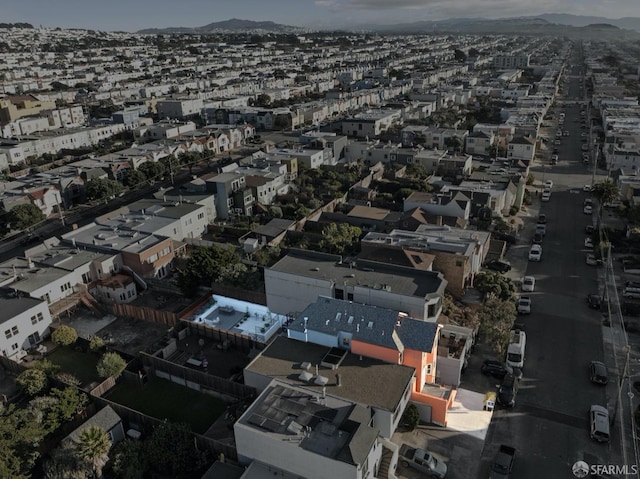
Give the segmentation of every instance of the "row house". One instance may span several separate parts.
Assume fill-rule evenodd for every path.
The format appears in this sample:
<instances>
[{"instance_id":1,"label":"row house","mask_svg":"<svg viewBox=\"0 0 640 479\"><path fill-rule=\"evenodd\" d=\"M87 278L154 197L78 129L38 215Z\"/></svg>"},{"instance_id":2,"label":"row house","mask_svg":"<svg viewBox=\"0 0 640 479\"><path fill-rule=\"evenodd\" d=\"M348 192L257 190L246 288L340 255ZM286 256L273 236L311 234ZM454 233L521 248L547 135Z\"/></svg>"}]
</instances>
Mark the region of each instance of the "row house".
<instances>
[{"instance_id":1,"label":"row house","mask_svg":"<svg viewBox=\"0 0 640 479\"><path fill-rule=\"evenodd\" d=\"M265 290L269 309L280 314L289 314L302 311L321 295L382 307L397 308L416 318L433 322L437 321L442 308L442 300L447 281L438 272L422 271L364 260L343 261L340 256L301 250L290 250L288 254L271 267L265 270Z\"/></svg>"},{"instance_id":2,"label":"row house","mask_svg":"<svg viewBox=\"0 0 640 479\"><path fill-rule=\"evenodd\" d=\"M460 228L445 227L433 225L420 225L415 231L393 230L389 233L375 232L368 232L361 242L361 257L376 261L387 262L389 258L393 258L395 264L422 269L431 268L442 273L447 282L447 290L457 298L462 298L467 288L472 286L475 275L479 273L489 250L490 234L486 232L465 230ZM433 257L433 261L414 262L412 255L416 253L425 253Z\"/></svg>"},{"instance_id":3,"label":"row house","mask_svg":"<svg viewBox=\"0 0 640 479\"><path fill-rule=\"evenodd\" d=\"M184 122L172 121L162 121L160 122L142 126L133 130L135 141L150 141L161 140L179 137L181 135L196 129L195 123L188 121Z\"/></svg>"},{"instance_id":4,"label":"row house","mask_svg":"<svg viewBox=\"0 0 640 479\"><path fill-rule=\"evenodd\" d=\"M494 144L495 138L493 132L476 131L478 132L472 132L466 137L465 151L467 154L472 155L489 156L491 153L491 149Z\"/></svg>"},{"instance_id":5,"label":"row house","mask_svg":"<svg viewBox=\"0 0 640 479\"><path fill-rule=\"evenodd\" d=\"M403 202L403 211L407 212L419 208L433 215L456 217L468 221L471 213L471 200L462 192L444 191L440 193L416 192L411 193Z\"/></svg>"},{"instance_id":6,"label":"row house","mask_svg":"<svg viewBox=\"0 0 640 479\"><path fill-rule=\"evenodd\" d=\"M528 137L521 136L513 138L508 144L507 151L507 158L514 160L527 162L527 164L531 164L535 158L536 144L535 137Z\"/></svg>"},{"instance_id":7,"label":"row house","mask_svg":"<svg viewBox=\"0 0 640 479\"><path fill-rule=\"evenodd\" d=\"M346 135L361 138L374 138L386 131L394 124L401 121L401 114L400 110L379 110L377 111L370 111L358 114L353 117L343 120L342 125L342 133Z\"/></svg>"},{"instance_id":8,"label":"row house","mask_svg":"<svg viewBox=\"0 0 640 479\"><path fill-rule=\"evenodd\" d=\"M604 159L608 170L615 170L620 169L634 172L640 170L640 129L638 133L616 134L610 134L606 136L603 148Z\"/></svg>"},{"instance_id":9,"label":"row house","mask_svg":"<svg viewBox=\"0 0 640 479\"><path fill-rule=\"evenodd\" d=\"M26 355L28 350L36 347L49 333L49 327L52 321L49 310L45 301L21 294L10 288L0 288L0 309L4 312L0 318L0 355L18 362Z\"/></svg>"},{"instance_id":10,"label":"row house","mask_svg":"<svg viewBox=\"0 0 640 479\"><path fill-rule=\"evenodd\" d=\"M156 104L156 109L160 118L167 119L186 120L199 117L204 105L203 99L198 98L190 98L186 99L171 99L159 100Z\"/></svg>"},{"instance_id":11,"label":"row house","mask_svg":"<svg viewBox=\"0 0 640 479\"><path fill-rule=\"evenodd\" d=\"M206 179L207 187L215 196L216 200L216 216L221 219L227 219L231 216L236 214L248 216L252 215L255 201L252 191L247 185L245 175L239 172L233 171L228 172L224 172Z\"/></svg>"},{"instance_id":12,"label":"row house","mask_svg":"<svg viewBox=\"0 0 640 479\"><path fill-rule=\"evenodd\" d=\"M164 202L196 204L204 207L205 215L208 224L213 224L217 216L215 195L207 189L207 182L201 178L197 178L181 185L177 188L161 189L154 194L155 198Z\"/></svg>"},{"instance_id":13,"label":"row house","mask_svg":"<svg viewBox=\"0 0 640 479\"><path fill-rule=\"evenodd\" d=\"M45 100L40 100L36 95L16 95L4 97L0 101L0 122L4 123L8 123L27 116L36 116L46 110L52 110L56 108L55 101Z\"/></svg>"},{"instance_id":14,"label":"row house","mask_svg":"<svg viewBox=\"0 0 640 479\"><path fill-rule=\"evenodd\" d=\"M82 106L69 106L71 107L61 109L45 110L41 111L40 116L34 117L22 117L10 122L4 123L0 126L0 137L9 138L23 136L27 136L37 132L53 130L63 128L69 128L80 127L86 123L86 118Z\"/></svg>"},{"instance_id":15,"label":"row house","mask_svg":"<svg viewBox=\"0 0 640 479\"><path fill-rule=\"evenodd\" d=\"M133 230L126 227L113 225L108 226L93 222L61 236L63 241L76 247L82 247L92 251L97 251L107 253L119 253L122 260L122 268L132 273L135 279L147 277L154 278L164 278L169 272L175 255L174 250L174 241L170 238Z\"/></svg>"},{"instance_id":16,"label":"row house","mask_svg":"<svg viewBox=\"0 0 640 479\"><path fill-rule=\"evenodd\" d=\"M41 186L29 186L25 185L18 189L10 189L6 190L0 194L0 200L3 212L8 212L15 207L22 204L32 204L38 208L46 218L56 212L60 212L62 201L60 192L56 187L51 185Z\"/></svg>"}]
</instances>

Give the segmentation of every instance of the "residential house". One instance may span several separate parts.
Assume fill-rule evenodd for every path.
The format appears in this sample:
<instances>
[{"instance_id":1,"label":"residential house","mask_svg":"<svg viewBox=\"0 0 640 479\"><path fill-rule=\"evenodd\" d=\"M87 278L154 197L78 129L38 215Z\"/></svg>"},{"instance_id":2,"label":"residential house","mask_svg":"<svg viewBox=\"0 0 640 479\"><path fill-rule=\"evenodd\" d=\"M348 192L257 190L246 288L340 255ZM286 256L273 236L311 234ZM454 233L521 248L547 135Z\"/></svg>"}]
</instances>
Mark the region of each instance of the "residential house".
<instances>
[{"instance_id":1,"label":"residential house","mask_svg":"<svg viewBox=\"0 0 640 479\"><path fill-rule=\"evenodd\" d=\"M11 122L20 118L31 116L36 116L46 110L51 110L56 108L55 101L45 100L41 100L34 95L22 95L8 96L0 99L0 122L4 123Z\"/></svg>"},{"instance_id":2,"label":"residential house","mask_svg":"<svg viewBox=\"0 0 640 479\"><path fill-rule=\"evenodd\" d=\"M493 132L475 131L468 135L466 139L465 152L470 155L476 155L487 156L491 154L491 147L493 146L495 138Z\"/></svg>"},{"instance_id":3,"label":"residential house","mask_svg":"<svg viewBox=\"0 0 640 479\"><path fill-rule=\"evenodd\" d=\"M404 205L403 209L405 212L410 211L416 208L420 208L431 214L439 216L450 216L462 218L465 221L469 219L471 211L471 200L465 195L458 192L445 191L441 193L415 192L411 193L404 201Z\"/></svg>"},{"instance_id":4,"label":"residential house","mask_svg":"<svg viewBox=\"0 0 640 479\"><path fill-rule=\"evenodd\" d=\"M26 351L35 347L48 335L51 318L46 301L30 297L10 288L2 287L0 291L0 309L2 313L0 317L0 352L4 356L17 361L26 355Z\"/></svg>"},{"instance_id":5,"label":"residential house","mask_svg":"<svg viewBox=\"0 0 640 479\"><path fill-rule=\"evenodd\" d=\"M453 401L455 390L450 387L443 387L436 383L437 371L439 332L442 325L408 317L401 311L320 296L315 302L311 304L293 321L287 327L288 338L334 348L336 356L340 357L339 351L347 351L354 355L373 358L395 364L401 364L415 369L415 380L412 386L411 400L419 404L424 414L428 411L428 421L445 426L447 413ZM390 425L391 432L397 427L397 421L390 424L376 423L374 418L374 425L379 428L384 437ZM439 391L437 395L430 395L435 390Z\"/></svg>"},{"instance_id":6,"label":"residential house","mask_svg":"<svg viewBox=\"0 0 640 479\"><path fill-rule=\"evenodd\" d=\"M508 144L507 155L508 159L520 160L524 161L528 164L532 163L535 156L535 138L522 136L513 138Z\"/></svg>"},{"instance_id":7,"label":"residential house","mask_svg":"<svg viewBox=\"0 0 640 479\"><path fill-rule=\"evenodd\" d=\"M386 131L395 123L401 121L401 114L400 110L379 110L373 111L369 111L357 114L354 117L343 120L342 125L342 134L360 138L374 138Z\"/></svg>"},{"instance_id":8,"label":"residential house","mask_svg":"<svg viewBox=\"0 0 640 479\"><path fill-rule=\"evenodd\" d=\"M205 180L208 187L215 195L216 199L216 216L221 219L228 219L232 214L252 215L255 201L251 188L247 187L245 174L234 171L221 173Z\"/></svg>"},{"instance_id":9,"label":"residential house","mask_svg":"<svg viewBox=\"0 0 640 479\"><path fill-rule=\"evenodd\" d=\"M382 458L384 447L378 430L370 425L372 411L369 407L329 394L322 394L278 380L274 380L260 389L261 393L234 424L234 435L239 464L248 466L252 463L262 463L271 466L263 472L268 475L283 475L288 474L309 479L323 479L327 477L350 479L374 479ZM254 467L254 472L262 476ZM277 469L273 472L271 465Z\"/></svg>"},{"instance_id":10,"label":"residential house","mask_svg":"<svg viewBox=\"0 0 640 479\"><path fill-rule=\"evenodd\" d=\"M265 288L268 306L270 310L280 314L297 314L314 302L318 296L325 296L373 305L380 307L398 309L415 318L435 322L440 314L446 281L440 273L419 270L371 261L350 259L344 261L341 256L304 250L290 249L286 255L270 268L265 268Z\"/></svg>"},{"instance_id":11,"label":"residential house","mask_svg":"<svg viewBox=\"0 0 640 479\"><path fill-rule=\"evenodd\" d=\"M468 365L468 360L471 353L471 349L475 342L475 333L472 329L452 324L443 324L439 332L439 337L437 351L437 378L436 382L458 387L461 381L462 374Z\"/></svg>"},{"instance_id":12,"label":"residential house","mask_svg":"<svg viewBox=\"0 0 640 479\"><path fill-rule=\"evenodd\" d=\"M373 261L388 262L404 266L439 271L447 281L447 290L457 298L461 298L467 288L473 285L474 276L481 271L481 267L485 260L489 249L490 234L486 232L466 230L447 226L421 225L416 231L394 230L389 233L369 232L361 241L361 252L359 257ZM426 253L431 259L427 260L419 253Z\"/></svg>"},{"instance_id":13,"label":"residential house","mask_svg":"<svg viewBox=\"0 0 640 479\"><path fill-rule=\"evenodd\" d=\"M178 187L165 190L163 188L154 194L155 198L164 202L195 204L204 206L205 210L205 216L208 224L213 224L217 216L215 195L207 190L207 182L201 177L181 185Z\"/></svg>"}]
</instances>

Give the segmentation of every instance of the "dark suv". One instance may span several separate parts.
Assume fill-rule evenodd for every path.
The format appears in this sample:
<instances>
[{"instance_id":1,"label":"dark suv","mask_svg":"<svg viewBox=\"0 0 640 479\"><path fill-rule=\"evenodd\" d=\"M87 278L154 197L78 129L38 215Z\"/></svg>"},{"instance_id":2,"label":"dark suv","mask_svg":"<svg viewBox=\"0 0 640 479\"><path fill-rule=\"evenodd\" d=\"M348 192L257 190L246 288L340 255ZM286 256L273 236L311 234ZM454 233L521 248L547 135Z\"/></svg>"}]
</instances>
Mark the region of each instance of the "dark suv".
<instances>
[{"instance_id":1,"label":"dark suv","mask_svg":"<svg viewBox=\"0 0 640 479\"><path fill-rule=\"evenodd\" d=\"M489 269L503 273L509 272L511 269L511 265L508 263L504 261L498 260L491 260L485 264L485 267Z\"/></svg>"},{"instance_id":2,"label":"dark suv","mask_svg":"<svg viewBox=\"0 0 640 479\"><path fill-rule=\"evenodd\" d=\"M510 367L503 362L495 360L485 360L481 366L481 370L482 374L492 376L497 378L502 379L508 374L512 372Z\"/></svg>"},{"instance_id":3,"label":"dark suv","mask_svg":"<svg viewBox=\"0 0 640 479\"><path fill-rule=\"evenodd\" d=\"M517 242L517 238L515 235L507 233L501 232L495 232L491 235L497 239L504 241L510 245L518 243Z\"/></svg>"},{"instance_id":4,"label":"dark suv","mask_svg":"<svg viewBox=\"0 0 640 479\"><path fill-rule=\"evenodd\" d=\"M588 294L587 298L587 302L590 308L598 310L601 308L601 296L598 294Z\"/></svg>"},{"instance_id":5,"label":"dark suv","mask_svg":"<svg viewBox=\"0 0 640 479\"><path fill-rule=\"evenodd\" d=\"M514 407L518 388L517 380L512 374L507 374L504 378L500 386L498 391L497 398L498 403L504 406L509 407Z\"/></svg>"}]
</instances>

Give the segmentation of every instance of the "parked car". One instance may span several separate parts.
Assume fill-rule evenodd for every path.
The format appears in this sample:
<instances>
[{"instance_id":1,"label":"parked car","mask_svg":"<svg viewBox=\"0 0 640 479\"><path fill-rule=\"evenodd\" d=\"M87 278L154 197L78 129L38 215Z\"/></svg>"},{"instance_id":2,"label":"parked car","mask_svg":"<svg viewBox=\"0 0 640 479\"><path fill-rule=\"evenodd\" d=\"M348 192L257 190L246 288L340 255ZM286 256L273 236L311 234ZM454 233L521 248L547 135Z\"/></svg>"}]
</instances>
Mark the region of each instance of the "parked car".
<instances>
[{"instance_id":1,"label":"parked car","mask_svg":"<svg viewBox=\"0 0 640 479\"><path fill-rule=\"evenodd\" d=\"M527 292L533 292L535 287L535 278L532 276L526 276L523 278L522 285L522 291Z\"/></svg>"},{"instance_id":2,"label":"parked car","mask_svg":"<svg viewBox=\"0 0 640 479\"><path fill-rule=\"evenodd\" d=\"M609 442L609 416L608 411L605 407L598 405L592 405L589 412L590 424L590 438L599 442Z\"/></svg>"},{"instance_id":3,"label":"parked car","mask_svg":"<svg viewBox=\"0 0 640 479\"><path fill-rule=\"evenodd\" d=\"M510 479L516 452L515 448L505 445L501 445L491 467L490 479Z\"/></svg>"},{"instance_id":4,"label":"parked car","mask_svg":"<svg viewBox=\"0 0 640 479\"><path fill-rule=\"evenodd\" d=\"M551 189L553 186L553 181L551 180L546 180L544 184L544 188L547 189Z\"/></svg>"},{"instance_id":5,"label":"parked car","mask_svg":"<svg viewBox=\"0 0 640 479\"><path fill-rule=\"evenodd\" d=\"M500 361L494 360L485 360L481 366L481 370L482 374L492 376L497 378L502 379L508 374L513 374L513 369L505 363Z\"/></svg>"},{"instance_id":6,"label":"parked car","mask_svg":"<svg viewBox=\"0 0 640 479\"><path fill-rule=\"evenodd\" d=\"M486 263L485 262L485 267L492 270L502 272L500 273L505 273L511 270L511 266L508 262L501 260L492 260Z\"/></svg>"},{"instance_id":7,"label":"parked car","mask_svg":"<svg viewBox=\"0 0 640 479\"><path fill-rule=\"evenodd\" d=\"M537 223L535 229L535 233L538 233L545 237L546 234L546 224Z\"/></svg>"},{"instance_id":8,"label":"parked car","mask_svg":"<svg viewBox=\"0 0 640 479\"><path fill-rule=\"evenodd\" d=\"M530 314L531 312L531 298L528 296L521 296L518 302L517 307L517 313L520 314Z\"/></svg>"},{"instance_id":9,"label":"parked car","mask_svg":"<svg viewBox=\"0 0 640 479\"><path fill-rule=\"evenodd\" d=\"M551 192L548 190L544 190L541 197L541 201L546 202L550 201Z\"/></svg>"},{"instance_id":10,"label":"parked car","mask_svg":"<svg viewBox=\"0 0 640 479\"><path fill-rule=\"evenodd\" d=\"M592 266L600 266L602 265L602 261L601 259L597 259L594 254L590 253L586 255L586 264Z\"/></svg>"},{"instance_id":11,"label":"parked car","mask_svg":"<svg viewBox=\"0 0 640 479\"><path fill-rule=\"evenodd\" d=\"M513 407L515 406L517 391L518 389L517 380L512 374L507 374L504 378L500 386L498 391L497 398L498 403L504 406L509 407Z\"/></svg>"},{"instance_id":12,"label":"parked car","mask_svg":"<svg viewBox=\"0 0 640 479\"><path fill-rule=\"evenodd\" d=\"M511 245L512 244L516 244L517 242L517 238L515 235L507 233L501 232L495 232L491 234L497 239L504 241Z\"/></svg>"},{"instance_id":13,"label":"parked car","mask_svg":"<svg viewBox=\"0 0 640 479\"><path fill-rule=\"evenodd\" d=\"M606 366L603 362L599 361L591 361L589 368L589 373L590 381L597 384L606 385L608 382L608 372Z\"/></svg>"},{"instance_id":14,"label":"parked car","mask_svg":"<svg viewBox=\"0 0 640 479\"><path fill-rule=\"evenodd\" d=\"M589 307L593 309L599 310L601 308L601 304L602 300L600 295L598 294L593 294L591 293L587 295L587 302Z\"/></svg>"},{"instance_id":15,"label":"parked car","mask_svg":"<svg viewBox=\"0 0 640 479\"><path fill-rule=\"evenodd\" d=\"M583 188L583 192L591 192L592 190L592 186L590 185L584 185Z\"/></svg>"},{"instance_id":16,"label":"parked car","mask_svg":"<svg viewBox=\"0 0 640 479\"><path fill-rule=\"evenodd\" d=\"M589 214L590 216L593 212L593 207L590 205L586 205L585 207L584 205L583 212L585 214Z\"/></svg>"},{"instance_id":17,"label":"parked car","mask_svg":"<svg viewBox=\"0 0 640 479\"><path fill-rule=\"evenodd\" d=\"M539 233L536 232L534 235L532 240L533 244L542 244L543 240L543 236Z\"/></svg>"},{"instance_id":18,"label":"parked car","mask_svg":"<svg viewBox=\"0 0 640 479\"><path fill-rule=\"evenodd\" d=\"M595 231L595 227L592 225L587 225L585 228L585 232L588 234L593 234Z\"/></svg>"},{"instance_id":19,"label":"parked car","mask_svg":"<svg viewBox=\"0 0 640 479\"><path fill-rule=\"evenodd\" d=\"M538 262L541 261L542 253L542 249L541 245L537 244L533 244L535 245L532 245L529 252L528 259L530 261L534 261Z\"/></svg>"},{"instance_id":20,"label":"parked car","mask_svg":"<svg viewBox=\"0 0 640 479\"><path fill-rule=\"evenodd\" d=\"M538 215L537 224L545 224L547 223L547 219L546 214L542 214L544 213Z\"/></svg>"},{"instance_id":21,"label":"parked car","mask_svg":"<svg viewBox=\"0 0 640 479\"><path fill-rule=\"evenodd\" d=\"M406 467L412 467L432 477L442 479L446 476L447 470L446 464L434 457L432 453L423 449L410 447L409 445L403 444L400 449L399 453L402 464Z\"/></svg>"},{"instance_id":22,"label":"parked car","mask_svg":"<svg viewBox=\"0 0 640 479\"><path fill-rule=\"evenodd\" d=\"M594 245L593 240L591 237L586 237L584 241L584 246L587 248L593 248Z\"/></svg>"}]
</instances>

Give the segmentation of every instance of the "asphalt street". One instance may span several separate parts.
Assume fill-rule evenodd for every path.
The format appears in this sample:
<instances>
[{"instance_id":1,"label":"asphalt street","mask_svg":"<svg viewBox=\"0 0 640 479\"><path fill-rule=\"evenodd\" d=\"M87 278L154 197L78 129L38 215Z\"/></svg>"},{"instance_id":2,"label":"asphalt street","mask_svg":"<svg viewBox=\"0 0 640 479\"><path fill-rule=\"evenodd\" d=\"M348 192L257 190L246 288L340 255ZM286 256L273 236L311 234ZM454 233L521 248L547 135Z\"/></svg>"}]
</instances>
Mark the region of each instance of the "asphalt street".
<instances>
[{"instance_id":1,"label":"asphalt street","mask_svg":"<svg viewBox=\"0 0 640 479\"><path fill-rule=\"evenodd\" d=\"M566 119L562 129L569 131L569 136L563 136L559 146L559 164L551 166L548 162L532 166L536 179L552 180L554 184L550 201L543 203L536 197L518 245L511 248L507 257L514 266L510 276L519 279L526 274L536 277L536 286L532 298L532 314L518 319L524 326L527 336L525 368L515 408L496 410L487 438L480 477L488 477L490 465L500 444L515 446L518 452L512 476L520 479L537 478L572 478L571 466L580 459L590 464L611 464L610 448L620 443L616 428L612 429L612 446L596 443L589 438L588 411L592 404L607 405L607 396L615 393L615 386L600 387L589 382L588 367L591 360L603 360L602 319L601 314L586 307L586 295L591 292L598 292L598 270L585 262L584 229L587 224L593 224L593 217L583 214L583 201L588 194L582 191L583 184L591 184L592 174L591 167L582 164L580 105L559 105L555 112L565 111ZM547 215L547 233L544 239L542 261L538 263L526 261L538 210ZM575 71L566 89L569 99L582 98L581 77Z\"/></svg>"}]
</instances>

